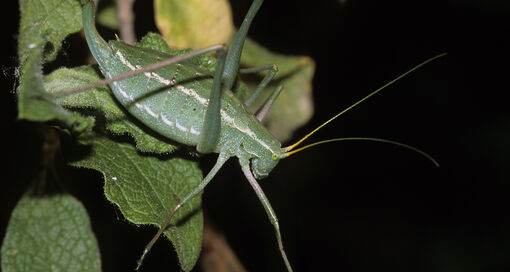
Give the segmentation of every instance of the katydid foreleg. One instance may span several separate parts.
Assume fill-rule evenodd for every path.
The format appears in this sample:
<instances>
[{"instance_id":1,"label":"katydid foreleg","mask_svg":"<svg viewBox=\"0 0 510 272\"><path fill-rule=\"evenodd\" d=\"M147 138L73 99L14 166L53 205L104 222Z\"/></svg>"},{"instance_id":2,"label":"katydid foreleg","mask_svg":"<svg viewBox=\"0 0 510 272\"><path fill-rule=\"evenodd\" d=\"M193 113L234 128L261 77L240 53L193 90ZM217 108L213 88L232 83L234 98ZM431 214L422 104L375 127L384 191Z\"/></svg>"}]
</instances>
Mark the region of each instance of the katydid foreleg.
<instances>
[{"instance_id":1,"label":"katydid foreleg","mask_svg":"<svg viewBox=\"0 0 510 272\"><path fill-rule=\"evenodd\" d=\"M168 215L156 234L146 246L140 259L138 260L136 270L140 268L146 255L150 250L154 243L156 242L166 229L170 223L173 216L187 201L194 197L201 192L202 192L205 187L213 178L221 168L223 165L230 157L220 153L216 162L213 167L204 179L200 182L196 188L185 196L172 210Z\"/></svg>"},{"instance_id":2,"label":"katydid foreleg","mask_svg":"<svg viewBox=\"0 0 510 272\"><path fill-rule=\"evenodd\" d=\"M280 231L278 220L274 211L269 201L262 190L257 181L251 172L249 161L243 158L239 158L239 162L241 166L243 172L245 176L256 193L265 210L268 217L270 221L274 228L277 241L280 252L283 259L286 267L288 271L292 271L292 268L289 262L284 249Z\"/></svg>"}]
</instances>

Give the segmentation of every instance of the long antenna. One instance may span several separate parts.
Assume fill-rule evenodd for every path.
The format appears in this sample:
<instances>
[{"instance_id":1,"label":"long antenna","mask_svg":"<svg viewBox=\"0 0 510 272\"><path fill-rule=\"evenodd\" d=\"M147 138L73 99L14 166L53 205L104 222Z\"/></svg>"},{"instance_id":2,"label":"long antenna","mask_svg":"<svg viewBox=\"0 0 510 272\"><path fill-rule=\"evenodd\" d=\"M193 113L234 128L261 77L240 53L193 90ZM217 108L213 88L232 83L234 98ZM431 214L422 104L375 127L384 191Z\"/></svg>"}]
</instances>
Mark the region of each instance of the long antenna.
<instances>
[{"instance_id":1,"label":"long antenna","mask_svg":"<svg viewBox=\"0 0 510 272\"><path fill-rule=\"evenodd\" d=\"M287 152L278 156L279 159L285 158L291 155L311 147L322 144L331 142L344 141L363 141L380 142L394 145L402 147L418 153L423 156L429 160L437 167L439 167L439 163L431 156L425 152L419 149L409 145L402 143L390 140L378 138L364 137L348 137L344 138L335 138L321 141L310 144L292 151Z\"/></svg>"},{"instance_id":2,"label":"long antenna","mask_svg":"<svg viewBox=\"0 0 510 272\"><path fill-rule=\"evenodd\" d=\"M295 143L282 149L286 152L288 152L297 147L301 143L320 129L337 118L353 108L366 100L397 81L430 62L444 56L448 53L443 53L428 59L419 64L385 84L371 93L347 108L331 118L306 135ZM282 154L277 157L281 158Z\"/></svg>"}]
</instances>

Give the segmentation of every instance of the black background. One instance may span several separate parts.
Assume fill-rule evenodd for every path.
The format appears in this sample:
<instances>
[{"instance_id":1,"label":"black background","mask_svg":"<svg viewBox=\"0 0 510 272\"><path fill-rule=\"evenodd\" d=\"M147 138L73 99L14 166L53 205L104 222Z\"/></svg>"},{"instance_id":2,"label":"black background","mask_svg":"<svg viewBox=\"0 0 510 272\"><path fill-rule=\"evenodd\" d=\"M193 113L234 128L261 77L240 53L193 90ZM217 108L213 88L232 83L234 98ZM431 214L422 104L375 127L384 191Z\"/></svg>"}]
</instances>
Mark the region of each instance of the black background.
<instances>
[{"instance_id":1,"label":"black background","mask_svg":"<svg viewBox=\"0 0 510 272\"><path fill-rule=\"evenodd\" d=\"M361 1L301 1L279 0L265 2L250 30L250 36L272 50L280 53L312 56L317 64L314 86L315 113L309 124L297 132L295 139L396 76L424 60L443 52L448 52L448 56L429 64L356 108L315 135L314 139L354 136L380 137L405 142L428 152L442 165L439 169L417 154L404 149L384 144L356 142L325 145L303 152L281 162L268 178L260 182L279 217L287 253L296 271L510 271L509 163L510 115L507 96L510 3L504 0L468 1ZM242 174L236 161L232 159L207 188L203 197L205 214L223 234L249 271L284 271L272 229L261 206ZM19 13L14 4L2 18L4 22L2 60L3 158L0 227L3 236L11 212L38 168L41 138L33 124L16 120L16 106L13 92L16 61L16 37ZM92 171L64 168L67 189L86 205L100 246L104 271L124 271L132 269L142 248L155 232L154 228L135 226L125 221L119 211L104 199L101 176ZM160 240L146 260L146 272L162 268L179 271L171 245ZM138 15L136 25L139 37L154 28L151 1L138 0L134 7ZM64 65L73 67L76 54L87 54L79 37L71 37L66 42L59 61ZM251 2L238 0L233 3L235 20L238 25ZM202 162L205 172L212 166L215 156L208 156Z\"/></svg>"}]
</instances>

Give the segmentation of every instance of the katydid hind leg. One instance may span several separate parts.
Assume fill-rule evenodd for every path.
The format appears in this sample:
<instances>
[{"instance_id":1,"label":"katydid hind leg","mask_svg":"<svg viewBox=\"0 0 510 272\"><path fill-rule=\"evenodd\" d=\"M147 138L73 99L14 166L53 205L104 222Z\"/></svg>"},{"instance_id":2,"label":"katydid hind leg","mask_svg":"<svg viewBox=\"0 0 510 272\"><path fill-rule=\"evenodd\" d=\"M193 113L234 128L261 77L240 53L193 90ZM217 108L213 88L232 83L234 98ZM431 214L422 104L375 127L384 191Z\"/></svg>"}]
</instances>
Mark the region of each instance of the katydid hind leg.
<instances>
[{"instance_id":1,"label":"katydid hind leg","mask_svg":"<svg viewBox=\"0 0 510 272\"><path fill-rule=\"evenodd\" d=\"M248 30L253 19L264 0L254 0L241 26L235 36L232 44L226 55L224 51L218 50L218 61L215 72L213 87L206 114L197 149L201 153L209 153L213 151L219 137L221 120L220 109L221 83L227 89L232 89L234 83L238 72L241 53ZM270 81L276 72L275 70L265 84Z\"/></svg>"},{"instance_id":2,"label":"katydid hind leg","mask_svg":"<svg viewBox=\"0 0 510 272\"><path fill-rule=\"evenodd\" d=\"M262 189L259 185L257 181L251 172L250 167L249 161L246 159L240 158L239 161L243 172L245 176L254 190L256 194L264 208L268 216L270 221L274 228L279 250L284 261L287 271L291 272L293 271L284 249L280 231L278 220L274 211L269 201L265 195Z\"/></svg>"},{"instance_id":3,"label":"katydid hind leg","mask_svg":"<svg viewBox=\"0 0 510 272\"><path fill-rule=\"evenodd\" d=\"M213 151L219 138L221 123L220 111L221 87L222 82L221 77L224 68L226 55L225 54L225 50L218 50L218 60L213 81L213 85L202 128L197 146L197 151L201 153L209 153Z\"/></svg>"},{"instance_id":4,"label":"katydid hind leg","mask_svg":"<svg viewBox=\"0 0 510 272\"><path fill-rule=\"evenodd\" d=\"M183 198L179 202L170 212L156 234L146 246L141 256L138 261L136 271L140 268L146 255L154 244L159 238L170 224L171 220L176 212L191 199L200 193L207 185L213 178L221 168L225 162L229 159L229 156L222 153L220 153L217 160L215 164L204 179L189 193Z\"/></svg>"},{"instance_id":5,"label":"katydid hind leg","mask_svg":"<svg viewBox=\"0 0 510 272\"><path fill-rule=\"evenodd\" d=\"M228 51L226 59L225 68L223 72L222 79L225 88L231 90L234 85L238 73L240 60L242 51L247 34L252 21L263 2L263 0L254 0L251 5L241 25L235 35L229 50Z\"/></svg>"}]
</instances>

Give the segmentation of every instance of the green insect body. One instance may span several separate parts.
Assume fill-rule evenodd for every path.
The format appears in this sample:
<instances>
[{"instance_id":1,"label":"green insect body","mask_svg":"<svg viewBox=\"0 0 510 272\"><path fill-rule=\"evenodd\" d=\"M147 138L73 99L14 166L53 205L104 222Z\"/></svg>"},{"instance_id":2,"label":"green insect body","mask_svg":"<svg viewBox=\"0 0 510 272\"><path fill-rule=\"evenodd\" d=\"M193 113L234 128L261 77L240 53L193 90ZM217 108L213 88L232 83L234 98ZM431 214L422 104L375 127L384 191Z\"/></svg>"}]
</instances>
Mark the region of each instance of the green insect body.
<instances>
[{"instance_id":1,"label":"green insect body","mask_svg":"<svg viewBox=\"0 0 510 272\"><path fill-rule=\"evenodd\" d=\"M120 80L113 81L109 84L115 97L131 114L153 130L170 139L186 145L196 146L199 152L214 152L219 153L217 162L207 175L195 189L186 195L170 213L155 236L147 246L137 266L141 266L144 257L166 228L175 212L190 199L202 191L226 161L231 157L237 157L243 172L259 198L274 228L279 248L288 271L293 271L284 251L277 218L267 198L255 179L266 177L277 164L279 159L285 152L281 145L228 88L220 88L219 80L229 87L237 75L240 53L251 20L245 20L234 40L231 50L225 58L218 58L214 79L201 69L185 61L177 63ZM90 51L98 63L101 71L106 78L111 78L172 57L168 54L130 46L119 41L105 42L97 32L94 21L95 13L95 5L90 1L83 6L83 23L85 35ZM262 0L255 0L247 14L252 18L262 3ZM235 76L229 73L224 74L223 65L226 61L225 67L235 71ZM238 52L231 53L234 47Z\"/></svg>"},{"instance_id":2,"label":"green insect body","mask_svg":"<svg viewBox=\"0 0 510 272\"><path fill-rule=\"evenodd\" d=\"M107 79L103 84L109 84L114 96L131 114L156 132L172 140L185 145L196 146L198 151L202 153L214 152L219 154L216 164L194 190L186 195L169 214L154 237L146 247L138 265L140 266L144 257L169 224L173 215L184 204L203 190L230 157L237 157L243 172L262 204L274 228L279 249L288 271L293 271L284 251L277 218L267 198L257 182L257 178L265 178L277 164L279 160L309 147L328 142L352 140L375 141L393 144L418 152L437 164L430 156L418 149L401 143L383 139L362 137L336 138L318 142L293 150L298 145L325 125L380 91L420 67L433 60L445 55L441 54L425 61L397 77L322 124L293 145L282 148L280 143L259 121L265 113L254 116L236 96L229 90L237 76L241 50L251 21L263 1L254 0L243 23L237 32L231 47L227 54L222 50L218 50L217 64L214 76L188 61L192 53L186 58L180 58L152 50L130 46L120 41L105 42L94 27L95 6L92 0L83 5L83 24L87 43L103 74ZM277 70L273 64L260 68L269 70L266 76L257 89L261 90L269 81ZM280 91L281 85L262 107L260 112L266 112ZM83 86L72 90L68 90L64 95L85 90L94 86ZM203 53L197 50L195 56ZM255 68L251 71L261 71Z\"/></svg>"},{"instance_id":3,"label":"green insect body","mask_svg":"<svg viewBox=\"0 0 510 272\"><path fill-rule=\"evenodd\" d=\"M199 68L188 63L178 63L149 72L111 83L110 86L116 98L129 112L143 123L160 134L179 143L192 146L198 145L213 82L211 75ZM248 160L269 158L269 162L252 164L253 175L258 178L267 176L276 163L272 158L272 153L283 154L279 141L270 134L267 130L246 108L240 100L236 98L230 90L222 88L221 101L221 132L213 152L222 153L226 156L242 157ZM103 74L108 78L155 63L173 56L152 50L139 48L128 45L120 41L105 42L97 32L94 26L94 9L92 5L87 5L84 9L83 17L85 33L89 47ZM271 167L264 169L262 165Z\"/></svg>"}]
</instances>

